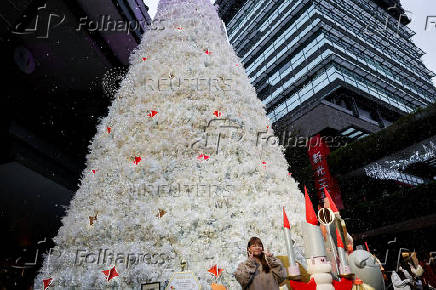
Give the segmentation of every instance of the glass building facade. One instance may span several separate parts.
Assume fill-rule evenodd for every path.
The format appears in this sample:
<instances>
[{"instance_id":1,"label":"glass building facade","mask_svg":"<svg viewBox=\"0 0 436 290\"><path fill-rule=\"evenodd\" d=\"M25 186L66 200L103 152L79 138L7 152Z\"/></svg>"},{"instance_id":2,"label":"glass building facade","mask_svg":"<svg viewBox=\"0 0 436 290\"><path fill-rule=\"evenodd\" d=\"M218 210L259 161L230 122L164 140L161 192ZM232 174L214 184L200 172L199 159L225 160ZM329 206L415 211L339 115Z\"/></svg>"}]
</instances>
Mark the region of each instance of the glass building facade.
<instances>
[{"instance_id":1,"label":"glass building facade","mask_svg":"<svg viewBox=\"0 0 436 290\"><path fill-rule=\"evenodd\" d=\"M415 33L401 23L401 18L394 18L371 0L287 0L283 1L261 0L247 0L227 24L228 37L236 52L242 60L251 81L266 108L268 116L274 124L286 117L291 122L303 115L322 100L337 104L341 101L333 97L338 90L345 90L353 95L353 103L374 104L385 111L396 112L399 116L427 106L436 101L436 92L431 79L435 75L425 67L420 58L425 53L414 45L411 38ZM377 116L382 120L385 116Z\"/></svg>"}]
</instances>

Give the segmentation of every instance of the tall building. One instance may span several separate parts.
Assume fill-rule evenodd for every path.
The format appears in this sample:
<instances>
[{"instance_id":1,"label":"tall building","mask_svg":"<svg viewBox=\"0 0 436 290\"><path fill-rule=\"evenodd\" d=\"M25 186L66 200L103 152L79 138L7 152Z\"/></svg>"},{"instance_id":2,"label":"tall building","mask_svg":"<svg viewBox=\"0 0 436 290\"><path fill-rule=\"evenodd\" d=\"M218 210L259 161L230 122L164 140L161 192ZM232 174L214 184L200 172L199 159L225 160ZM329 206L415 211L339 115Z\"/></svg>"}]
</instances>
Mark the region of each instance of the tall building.
<instances>
[{"instance_id":1,"label":"tall building","mask_svg":"<svg viewBox=\"0 0 436 290\"><path fill-rule=\"evenodd\" d=\"M432 197L435 186L434 131L435 105L405 118L397 119L422 107L427 107L436 100L436 91L431 80L435 75L424 66L420 57L425 53L415 46L411 39L414 34L407 26L410 21L399 0L250 0L244 1L216 0L220 14L227 26L229 40L244 64L247 72L281 140L284 132L296 129L305 136L344 136L348 140L361 139L332 153L327 159L329 148L320 146L314 150L308 149L311 164L291 170L294 176L300 175L300 182L314 183L319 195L323 187L337 190L340 202L344 201L345 209L341 211L357 244L367 241L384 255L387 241L399 241L397 246L427 250L434 244L430 233L435 231L436 219L433 213L434 203ZM391 258L398 256L390 248ZM395 121L395 126L388 127Z\"/></svg>"},{"instance_id":2,"label":"tall building","mask_svg":"<svg viewBox=\"0 0 436 290\"><path fill-rule=\"evenodd\" d=\"M299 129L302 134L309 136L325 132L346 136L352 139L361 138L388 126L402 115L408 114L418 108L427 106L436 101L436 91L431 80L434 74L426 68L420 59L424 52L415 46L411 39L414 34L406 25L410 21L398 1L368 0L298 0L276 1L267 0L229 1L218 0L216 3L227 26L229 40L244 64L245 68L277 131L288 130L292 127Z\"/></svg>"}]
</instances>

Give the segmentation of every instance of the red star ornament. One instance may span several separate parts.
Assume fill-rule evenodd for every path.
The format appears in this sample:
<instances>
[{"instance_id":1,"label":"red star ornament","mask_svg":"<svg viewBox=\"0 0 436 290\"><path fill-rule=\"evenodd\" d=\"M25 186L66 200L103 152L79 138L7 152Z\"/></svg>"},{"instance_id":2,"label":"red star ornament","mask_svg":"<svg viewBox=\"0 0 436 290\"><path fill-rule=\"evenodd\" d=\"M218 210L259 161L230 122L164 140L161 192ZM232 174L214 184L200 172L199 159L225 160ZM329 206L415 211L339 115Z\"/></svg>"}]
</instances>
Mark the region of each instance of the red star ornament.
<instances>
[{"instance_id":1,"label":"red star ornament","mask_svg":"<svg viewBox=\"0 0 436 290\"><path fill-rule=\"evenodd\" d=\"M53 278L47 278L49 279L44 279L43 282L43 289L46 290L51 284L53 280Z\"/></svg>"},{"instance_id":2,"label":"red star ornament","mask_svg":"<svg viewBox=\"0 0 436 290\"><path fill-rule=\"evenodd\" d=\"M140 161L141 163L141 157L139 156L135 156L135 158L134 163L137 165Z\"/></svg>"},{"instance_id":3,"label":"red star ornament","mask_svg":"<svg viewBox=\"0 0 436 290\"><path fill-rule=\"evenodd\" d=\"M210 156L208 156L204 154L199 154L201 155L197 156L197 159L202 160L202 159L205 160L209 159Z\"/></svg>"},{"instance_id":4,"label":"red star ornament","mask_svg":"<svg viewBox=\"0 0 436 290\"><path fill-rule=\"evenodd\" d=\"M107 280L108 281L109 281L114 278L114 277L119 276L118 272L116 271L115 266L109 270L104 270L102 271L105 276Z\"/></svg>"},{"instance_id":5,"label":"red star ornament","mask_svg":"<svg viewBox=\"0 0 436 290\"><path fill-rule=\"evenodd\" d=\"M223 270L224 269L218 268L217 267L216 263L215 265L211 267L208 271L208 272L212 273L215 277L219 277Z\"/></svg>"},{"instance_id":6,"label":"red star ornament","mask_svg":"<svg viewBox=\"0 0 436 290\"><path fill-rule=\"evenodd\" d=\"M153 118L154 116L158 114L158 112L153 110L151 110L150 113L147 114L147 116Z\"/></svg>"}]
</instances>

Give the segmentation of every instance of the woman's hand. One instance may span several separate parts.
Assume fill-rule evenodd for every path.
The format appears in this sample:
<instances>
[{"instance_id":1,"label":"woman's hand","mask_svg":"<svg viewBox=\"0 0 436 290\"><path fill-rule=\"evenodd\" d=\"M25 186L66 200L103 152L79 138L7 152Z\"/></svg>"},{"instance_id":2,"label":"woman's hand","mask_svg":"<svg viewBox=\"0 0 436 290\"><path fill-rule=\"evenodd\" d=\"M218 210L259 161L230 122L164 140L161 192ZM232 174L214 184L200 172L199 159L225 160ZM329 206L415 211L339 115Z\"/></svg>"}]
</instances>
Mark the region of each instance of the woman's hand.
<instances>
[{"instance_id":1,"label":"woman's hand","mask_svg":"<svg viewBox=\"0 0 436 290\"><path fill-rule=\"evenodd\" d=\"M267 257L272 257L273 255L273 254L266 250L267 251L262 251L265 255Z\"/></svg>"},{"instance_id":2,"label":"woman's hand","mask_svg":"<svg viewBox=\"0 0 436 290\"><path fill-rule=\"evenodd\" d=\"M249 250L248 249L249 257L250 258L254 258L253 253Z\"/></svg>"},{"instance_id":3,"label":"woman's hand","mask_svg":"<svg viewBox=\"0 0 436 290\"><path fill-rule=\"evenodd\" d=\"M413 252L411 255L411 260L412 260L415 267L417 267L419 263L418 258L417 260L416 252Z\"/></svg>"}]
</instances>

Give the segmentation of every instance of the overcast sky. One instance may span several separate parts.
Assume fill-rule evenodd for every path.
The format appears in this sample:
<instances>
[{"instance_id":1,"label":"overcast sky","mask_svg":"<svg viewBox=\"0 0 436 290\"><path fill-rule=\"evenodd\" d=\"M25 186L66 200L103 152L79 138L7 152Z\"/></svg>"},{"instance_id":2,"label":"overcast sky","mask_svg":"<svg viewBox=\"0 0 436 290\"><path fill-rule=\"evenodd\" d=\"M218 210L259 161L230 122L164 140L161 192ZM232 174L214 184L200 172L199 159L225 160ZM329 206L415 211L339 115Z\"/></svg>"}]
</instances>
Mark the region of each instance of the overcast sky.
<instances>
[{"instance_id":1,"label":"overcast sky","mask_svg":"<svg viewBox=\"0 0 436 290\"><path fill-rule=\"evenodd\" d=\"M416 35L412 38L417 46L427 53L423 58L424 64L432 71L436 72L436 0L401 0L404 8L409 11L407 13L413 21L408 25L412 30L416 32ZM158 2L158 0L144 0L145 4L150 8L149 13L152 19L156 13ZM436 77L432 80L436 85ZM210 0L213 4L215 0ZM427 25L427 31L426 28L426 23Z\"/></svg>"},{"instance_id":2,"label":"overcast sky","mask_svg":"<svg viewBox=\"0 0 436 290\"><path fill-rule=\"evenodd\" d=\"M410 11L405 13L411 16L412 21L408 26L417 33L412 39L417 46L427 53L423 58L424 64L432 71L436 72L436 4L436 0L402 0L403 8ZM433 78L433 81L436 85L436 78ZM427 30L426 29L426 24L428 21Z\"/></svg>"}]
</instances>

